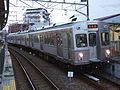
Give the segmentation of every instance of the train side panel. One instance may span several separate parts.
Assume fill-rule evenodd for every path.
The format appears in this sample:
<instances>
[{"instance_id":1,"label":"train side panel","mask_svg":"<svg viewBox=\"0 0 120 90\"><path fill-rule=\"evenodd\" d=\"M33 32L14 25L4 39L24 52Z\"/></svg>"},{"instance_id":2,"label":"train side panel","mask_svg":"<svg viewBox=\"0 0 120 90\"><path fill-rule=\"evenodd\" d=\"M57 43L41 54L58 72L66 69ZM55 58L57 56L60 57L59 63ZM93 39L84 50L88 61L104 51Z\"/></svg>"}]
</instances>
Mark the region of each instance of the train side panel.
<instances>
[{"instance_id":1,"label":"train side panel","mask_svg":"<svg viewBox=\"0 0 120 90\"><path fill-rule=\"evenodd\" d=\"M64 30L56 31L52 31L42 34L41 33L33 34L33 35L31 34L34 38L33 48L44 51L46 53L53 55L57 57L62 58L65 60L67 61L65 62L70 62L67 60L72 59L74 58L70 56L72 56L72 51L74 51L73 41L72 37L73 39L72 33L72 29L62 29ZM44 37L44 42L43 44L42 37ZM41 45L42 43L42 47Z\"/></svg>"}]
</instances>

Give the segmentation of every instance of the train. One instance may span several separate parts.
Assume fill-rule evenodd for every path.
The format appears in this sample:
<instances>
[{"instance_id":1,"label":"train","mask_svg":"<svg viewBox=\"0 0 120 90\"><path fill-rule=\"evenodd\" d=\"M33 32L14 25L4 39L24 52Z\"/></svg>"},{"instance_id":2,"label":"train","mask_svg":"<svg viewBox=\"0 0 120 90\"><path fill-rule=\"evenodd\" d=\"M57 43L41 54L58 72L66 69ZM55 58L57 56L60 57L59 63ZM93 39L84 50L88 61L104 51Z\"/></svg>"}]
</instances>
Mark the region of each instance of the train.
<instances>
[{"instance_id":1,"label":"train","mask_svg":"<svg viewBox=\"0 0 120 90\"><path fill-rule=\"evenodd\" d=\"M54 24L50 26L42 27L36 30L32 30L24 32L10 33L6 36L7 38L7 43L10 44L20 45L26 47L39 51L39 53L42 53L55 58L55 60L58 60L64 63L65 63L77 66L78 65L85 65L96 62L104 62L110 60L111 55L110 38L108 26L108 24L104 22L98 21L80 21L76 22L73 22L61 24Z\"/></svg>"}]
</instances>

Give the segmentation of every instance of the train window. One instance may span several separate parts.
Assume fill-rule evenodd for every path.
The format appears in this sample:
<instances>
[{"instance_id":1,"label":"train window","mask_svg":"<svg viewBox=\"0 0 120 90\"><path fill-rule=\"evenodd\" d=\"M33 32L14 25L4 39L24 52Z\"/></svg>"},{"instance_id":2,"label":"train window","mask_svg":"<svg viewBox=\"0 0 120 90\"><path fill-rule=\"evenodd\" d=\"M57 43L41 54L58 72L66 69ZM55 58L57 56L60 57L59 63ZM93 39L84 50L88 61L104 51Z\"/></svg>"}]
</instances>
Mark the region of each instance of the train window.
<instances>
[{"instance_id":1,"label":"train window","mask_svg":"<svg viewBox=\"0 0 120 90\"><path fill-rule=\"evenodd\" d=\"M119 41L120 40L120 36L118 36Z\"/></svg>"},{"instance_id":2,"label":"train window","mask_svg":"<svg viewBox=\"0 0 120 90\"><path fill-rule=\"evenodd\" d=\"M40 42L43 42L42 37L42 35L39 35L40 39Z\"/></svg>"},{"instance_id":3,"label":"train window","mask_svg":"<svg viewBox=\"0 0 120 90\"><path fill-rule=\"evenodd\" d=\"M46 44L49 44L49 37L47 32L46 40Z\"/></svg>"},{"instance_id":4,"label":"train window","mask_svg":"<svg viewBox=\"0 0 120 90\"><path fill-rule=\"evenodd\" d=\"M105 46L110 44L109 35L109 33L101 33L101 41L102 45L106 45Z\"/></svg>"},{"instance_id":5,"label":"train window","mask_svg":"<svg viewBox=\"0 0 120 90\"><path fill-rule=\"evenodd\" d=\"M34 36L34 42L38 43L39 41L39 37L36 33Z\"/></svg>"},{"instance_id":6,"label":"train window","mask_svg":"<svg viewBox=\"0 0 120 90\"><path fill-rule=\"evenodd\" d=\"M85 34L76 34L76 47L79 47L77 48L82 47L87 47L87 35Z\"/></svg>"},{"instance_id":7,"label":"train window","mask_svg":"<svg viewBox=\"0 0 120 90\"><path fill-rule=\"evenodd\" d=\"M58 36L57 34L57 44L58 46L62 46L63 44L62 37L60 33Z\"/></svg>"},{"instance_id":8,"label":"train window","mask_svg":"<svg viewBox=\"0 0 120 90\"><path fill-rule=\"evenodd\" d=\"M45 37L46 41L46 45L47 44L49 43L48 36L46 33L46 39Z\"/></svg>"},{"instance_id":9,"label":"train window","mask_svg":"<svg viewBox=\"0 0 120 90\"><path fill-rule=\"evenodd\" d=\"M89 36L89 46L96 46L96 33L90 33Z\"/></svg>"},{"instance_id":10,"label":"train window","mask_svg":"<svg viewBox=\"0 0 120 90\"><path fill-rule=\"evenodd\" d=\"M51 42L51 45L54 45L54 36L55 35L51 34L51 40L50 38Z\"/></svg>"},{"instance_id":11,"label":"train window","mask_svg":"<svg viewBox=\"0 0 120 90\"><path fill-rule=\"evenodd\" d=\"M46 45L47 43L47 37L48 36L44 35L44 41Z\"/></svg>"},{"instance_id":12,"label":"train window","mask_svg":"<svg viewBox=\"0 0 120 90\"><path fill-rule=\"evenodd\" d=\"M28 42L29 40L29 36L27 34L26 39Z\"/></svg>"},{"instance_id":13,"label":"train window","mask_svg":"<svg viewBox=\"0 0 120 90\"><path fill-rule=\"evenodd\" d=\"M47 44L50 44L50 36L48 32L47 39Z\"/></svg>"},{"instance_id":14,"label":"train window","mask_svg":"<svg viewBox=\"0 0 120 90\"><path fill-rule=\"evenodd\" d=\"M42 43L40 42L44 43L44 35L40 34L39 33L39 37L40 43Z\"/></svg>"},{"instance_id":15,"label":"train window","mask_svg":"<svg viewBox=\"0 0 120 90\"><path fill-rule=\"evenodd\" d=\"M35 41L34 40L34 35L31 35L31 39L32 41L31 42Z\"/></svg>"}]
</instances>

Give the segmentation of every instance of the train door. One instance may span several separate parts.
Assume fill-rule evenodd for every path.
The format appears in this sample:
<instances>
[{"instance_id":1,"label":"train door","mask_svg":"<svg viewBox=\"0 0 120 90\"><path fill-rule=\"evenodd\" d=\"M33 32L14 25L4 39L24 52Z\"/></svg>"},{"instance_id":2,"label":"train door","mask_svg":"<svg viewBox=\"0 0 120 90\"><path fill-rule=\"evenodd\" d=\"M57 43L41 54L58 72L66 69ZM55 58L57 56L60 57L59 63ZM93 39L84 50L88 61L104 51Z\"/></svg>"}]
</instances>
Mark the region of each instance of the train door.
<instances>
[{"instance_id":1,"label":"train door","mask_svg":"<svg viewBox=\"0 0 120 90\"><path fill-rule=\"evenodd\" d=\"M22 38L20 38L20 44L22 44Z\"/></svg>"},{"instance_id":2,"label":"train door","mask_svg":"<svg viewBox=\"0 0 120 90\"><path fill-rule=\"evenodd\" d=\"M27 36L25 36L25 46L27 46Z\"/></svg>"},{"instance_id":3,"label":"train door","mask_svg":"<svg viewBox=\"0 0 120 90\"><path fill-rule=\"evenodd\" d=\"M33 44L34 46L34 37L36 36L32 35L31 36L31 46L34 47Z\"/></svg>"},{"instance_id":4,"label":"train door","mask_svg":"<svg viewBox=\"0 0 120 90\"><path fill-rule=\"evenodd\" d=\"M89 53L90 57L90 61L93 61L97 59L97 43L96 45L97 40L96 37L97 39L96 35L97 37L96 32L90 32L88 36L89 38L89 45L90 55Z\"/></svg>"},{"instance_id":5,"label":"train door","mask_svg":"<svg viewBox=\"0 0 120 90\"><path fill-rule=\"evenodd\" d=\"M68 59L70 59L70 54L71 42L70 35L71 34L67 33L67 42L68 54Z\"/></svg>"},{"instance_id":6,"label":"train door","mask_svg":"<svg viewBox=\"0 0 120 90\"><path fill-rule=\"evenodd\" d=\"M43 36L42 35L38 36L41 38L39 40L40 44L40 49L43 50Z\"/></svg>"},{"instance_id":7,"label":"train door","mask_svg":"<svg viewBox=\"0 0 120 90\"><path fill-rule=\"evenodd\" d=\"M29 42L28 40L29 44L29 48L31 45L30 44L31 40L31 36L29 34Z\"/></svg>"},{"instance_id":8,"label":"train door","mask_svg":"<svg viewBox=\"0 0 120 90\"><path fill-rule=\"evenodd\" d=\"M33 47L33 39L32 35L29 35L29 46L32 47Z\"/></svg>"},{"instance_id":9,"label":"train door","mask_svg":"<svg viewBox=\"0 0 120 90\"><path fill-rule=\"evenodd\" d=\"M56 39L57 43L57 55L61 57L63 57L63 45L62 38L61 34L57 34L57 39L56 37L57 41Z\"/></svg>"}]
</instances>

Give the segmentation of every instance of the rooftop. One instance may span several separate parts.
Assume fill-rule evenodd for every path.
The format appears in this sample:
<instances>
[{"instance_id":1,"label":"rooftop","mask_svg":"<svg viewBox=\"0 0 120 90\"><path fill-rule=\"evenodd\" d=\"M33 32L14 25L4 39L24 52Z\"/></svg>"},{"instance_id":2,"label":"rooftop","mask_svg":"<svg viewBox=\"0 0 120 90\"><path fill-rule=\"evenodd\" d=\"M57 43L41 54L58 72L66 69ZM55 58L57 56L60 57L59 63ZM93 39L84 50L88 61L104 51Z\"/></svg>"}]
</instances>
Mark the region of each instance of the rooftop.
<instances>
[{"instance_id":1,"label":"rooftop","mask_svg":"<svg viewBox=\"0 0 120 90\"><path fill-rule=\"evenodd\" d=\"M116 14L103 17L95 19L93 20L97 20L101 21L106 20L112 18L119 16L120 16L120 12L119 14Z\"/></svg>"}]
</instances>

